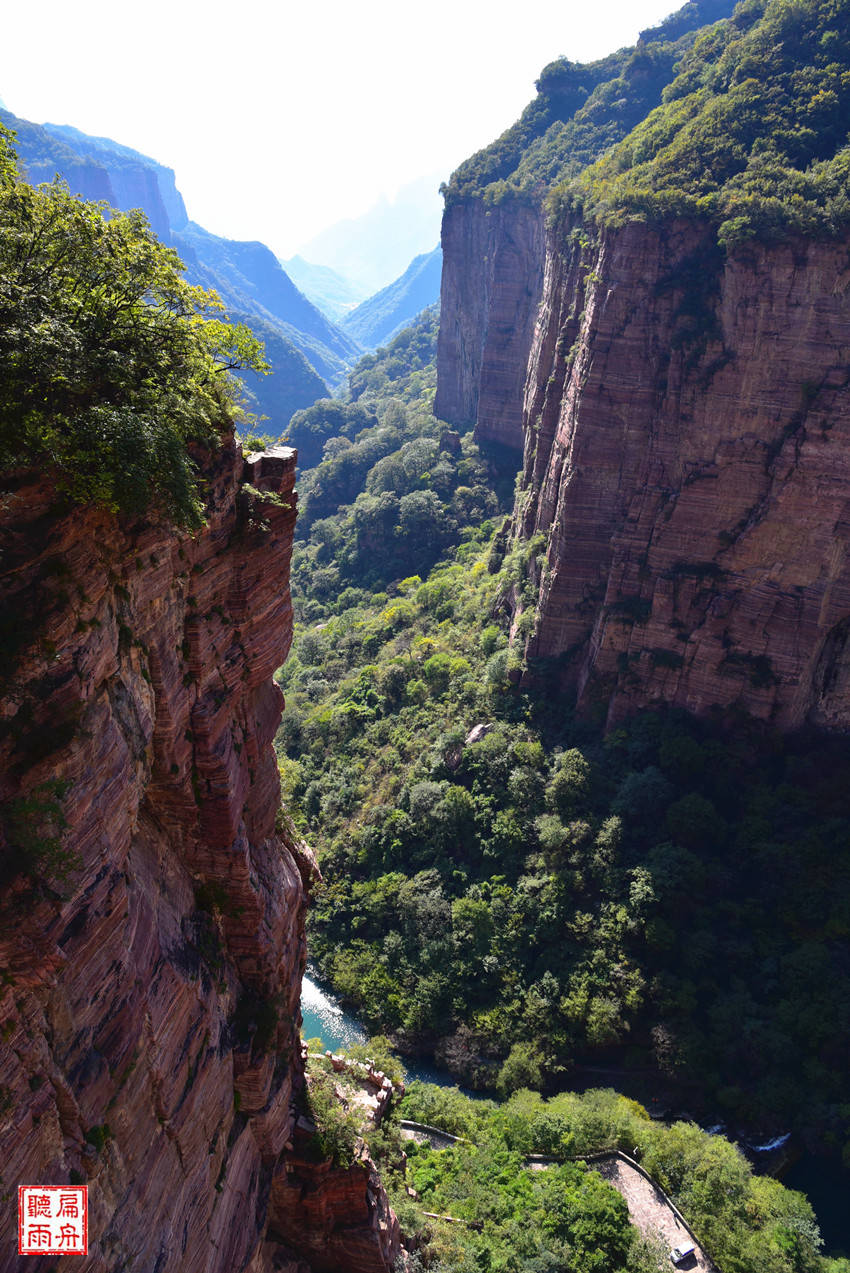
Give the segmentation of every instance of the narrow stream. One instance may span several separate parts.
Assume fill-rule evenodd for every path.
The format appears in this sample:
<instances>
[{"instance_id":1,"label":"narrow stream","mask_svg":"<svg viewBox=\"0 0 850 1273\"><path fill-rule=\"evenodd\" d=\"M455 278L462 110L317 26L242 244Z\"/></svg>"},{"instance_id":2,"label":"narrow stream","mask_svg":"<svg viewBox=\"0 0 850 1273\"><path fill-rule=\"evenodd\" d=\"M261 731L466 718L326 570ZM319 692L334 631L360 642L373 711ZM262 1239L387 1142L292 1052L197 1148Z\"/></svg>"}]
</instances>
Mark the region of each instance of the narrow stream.
<instances>
[{"instance_id":1,"label":"narrow stream","mask_svg":"<svg viewBox=\"0 0 850 1273\"><path fill-rule=\"evenodd\" d=\"M303 1023L301 1033L304 1040L320 1036L325 1048L336 1051L367 1040L367 1034L356 1019L344 1012L336 998L317 983L315 970L308 964L308 970L303 979L301 1005ZM448 1087L459 1085L457 1079L449 1073L405 1057L403 1063L408 1078Z\"/></svg>"}]
</instances>

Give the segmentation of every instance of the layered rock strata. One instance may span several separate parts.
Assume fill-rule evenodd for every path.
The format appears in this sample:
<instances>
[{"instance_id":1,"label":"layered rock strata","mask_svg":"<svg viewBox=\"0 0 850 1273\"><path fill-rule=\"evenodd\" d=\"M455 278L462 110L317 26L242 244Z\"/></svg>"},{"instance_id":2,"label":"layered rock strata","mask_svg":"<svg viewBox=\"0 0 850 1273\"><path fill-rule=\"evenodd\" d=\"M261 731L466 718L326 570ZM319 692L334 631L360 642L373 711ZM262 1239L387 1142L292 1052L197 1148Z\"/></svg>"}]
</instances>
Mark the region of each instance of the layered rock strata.
<instances>
[{"instance_id":1,"label":"layered rock strata","mask_svg":"<svg viewBox=\"0 0 850 1273\"><path fill-rule=\"evenodd\" d=\"M475 423L475 439L522 450L522 411L526 366L541 294L544 259L544 221L542 212L531 204L512 199L491 207L475 201L454 203L445 213L442 229L443 270L441 288L441 313L437 358L439 374L434 411L439 418L463 427Z\"/></svg>"},{"instance_id":2,"label":"layered rock strata","mask_svg":"<svg viewBox=\"0 0 850 1273\"><path fill-rule=\"evenodd\" d=\"M850 260L846 243L751 244L726 259L716 246L711 227L678 222L657 228L635 222L618 229L560 225L549 232L543 296L526 370L524 478L515 514L515 530L527 540L541 532L529 564L535 594L522 626L533 676L536 659L553 660L580 707L613 722L639 707L667 702L697 713L737 707L787 730L808 723L845 729L850 718L850 311Z\"/></svg>"},{"instance_id":3,"label":"layered rock strata","mask_svg":"<svg viewBox=\"0 0 850 1273\"><path fill-rule=\"evenodd\" d=\"M362 1146L358 1158L346 1168L316 1162L306 1151L310 1128L297 1129L294 1150L287 1157L285 1171L276 1173L272 1181L269 1209L271 1226L277 1236L306 1256L313 1273L374 1273L377 1267L390 1273L400 1250L399 1225L371 1159Z\"/></svg>"},{"instance_id":4,"label":"layered rock strata","mask_svg":"<svg viewBox=\"0 0 850 1273\"><path fill-rule=\"evenodd\" d=\"M271 676L287 655L293 626L287 576L295 521L295 452L285 447L244 459L232 440L204 464L208 525L194 537L154 523L123 524L106 512L58 508L51 484L24 474L6 486L1 506L3 633L5 683L0 724L0 907L0 1189L0 1271L16 1270L16 1185L88 1183L90 1246L80 1270L234 1271L308 1268L291 1253L312 1245L310 1235L285 1246L269 1226L269 1199L286 1166L302 1076L299 999L305 956L304 915L314 861L279 811L279 780L271 743L283 702ZM373 1246L371 1270L388 1269L393 1253ZM55 1263L51 1258L26 1257L34 1273ZM360 1171L363 1200L372 1177Z\"/></svg>"}]
</instances>

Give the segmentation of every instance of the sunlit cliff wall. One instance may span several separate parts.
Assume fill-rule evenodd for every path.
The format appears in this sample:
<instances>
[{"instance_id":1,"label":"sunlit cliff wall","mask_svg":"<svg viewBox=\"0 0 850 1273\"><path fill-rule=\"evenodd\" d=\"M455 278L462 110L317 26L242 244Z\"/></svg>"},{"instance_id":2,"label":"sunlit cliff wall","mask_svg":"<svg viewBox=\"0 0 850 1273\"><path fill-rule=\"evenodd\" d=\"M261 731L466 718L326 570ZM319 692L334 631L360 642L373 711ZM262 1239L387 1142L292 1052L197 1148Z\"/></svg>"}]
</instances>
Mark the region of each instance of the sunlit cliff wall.
<instances>
[{"instance_id":1,"label":"sunlit cliff wall","mask_svg":"<svg viewBox=\"0 0 850 1273\"><path fill-rule=\"evenodd\" d=\"M327 1267L301 1258L312 1249L366 1250L357 1268L383 1273L397 1250L398 1230L368 1166L357 1167L345 1193L327 1167L321 1180L288 1161L303 1076L298 1031L307 890L316 865L279 810L279 780L271 743L283 702L271 675L286 657L293 631L288 576L295 517L295 452L285 447L245 461L232 439L205 467L208 523L195 537L149 523L123 524L106 512L57 508L55 490L28 474L6 484L0 506L5 662L0 741L1 856L0 991L0 1270L49 1268L51 1258L16 1257L16 1185L88 1183L91 1248L83 1270L293 1271ZM292 1228L290 1198L324 1190L318 1230ZM59 843L72 859L64 882L48 859ZM275 1230L275 1196L288 1199L280 1210L288 1241Z\"/></svg>"},{"instance_id":2,"label":"sunlit cliff wall","mask_svg":"<svg viewBox=\"0 0 850 1273\"><path fill-rule=\"evenodd\" d=\"M520 631L531 677L551 673L579 707L610 723L645 705L672 703L697 713L737 707L787 729L806 723L843 729L850 718L850 569L847 552L850 500L850 260L846 243L797 242L739 248L726 258L707 227L681 221L654 228L636 221L614 230L561 221L536 237L531 218L473 203L449 208L444 224L443 322L451 323L440 344L438 407L450 419L474 418L479 437L510 441L517 418L525 447L522 485L514 515L514 534L526 540L541 532L530 565L531 597L514 597L514 617L529 609ZM494 354L494 287L505 315ZM463 350L479 351L466 364Z\"/></svg>"},{"instance_id":3,"label":"sunlit cliff wall","mask_svg":"<svg viewBox=\"0 0 850 1273\"><path fill-rule=\"evenodd\" d=\"M495 442L519 451L523 448L522 407L527 362L542 287L544 255L544 219L539 207L509 199L494 209L473 200L449 207L443 219L442 240L444 263L441 290L441 319L438 340L439 377L434 414L459 426L474 424L478 442Z\"/></svg>"},{"instance_id":4,"label":"sunlit cliff wall","mask_svg":"<svg viewBox=\"0 0 850 1273\"><path fill-rule=\"evenodd\" d=\"M562 679L584 707L606 708L609 722L650 703L672 703L698 713L736 705L785 729L809 722L840 729L850 720L850 666L845 648L850 622L850 463L850 262L847 245L804 242L740 248L727 259L713 243L711 231L683 222L655 229L633 222L619 230L593 232L561 226L551 231L543 298L527 370L524 417L525 467L515 526L524 537L543 531L546 547L527 655L560 659Z\"/></svg>"}]
</instances>

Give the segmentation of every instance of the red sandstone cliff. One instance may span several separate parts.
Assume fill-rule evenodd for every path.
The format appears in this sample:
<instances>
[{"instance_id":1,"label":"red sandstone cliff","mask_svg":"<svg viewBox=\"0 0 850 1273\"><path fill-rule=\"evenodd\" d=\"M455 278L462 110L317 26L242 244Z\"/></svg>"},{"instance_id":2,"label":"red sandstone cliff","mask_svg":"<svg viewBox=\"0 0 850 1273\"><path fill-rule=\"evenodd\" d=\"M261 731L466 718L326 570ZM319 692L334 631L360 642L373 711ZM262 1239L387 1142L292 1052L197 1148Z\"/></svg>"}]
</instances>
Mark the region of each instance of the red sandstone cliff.
<instances>
[{"instance_id":1,"label":"red sandstone cliff","mask_svg":"<svg viewBox=\"0 0 850 1273\"><path fill-rule=\"evenodd\" d=\"M513 522L524 538L543 532L541 570L531 560L536 599L526 650L533 671L536 659L558 657L559 674L580 705L612 722L641 706L670 702L697 713L736 705L785 729L805 723L846 728L850 713L850 305L848 245L807 242L747 247L726 260L714 247L711 230L682 222L657 228L634 222L618 230L558 226L549 232L543 295L526 370L524 478Z\"/></svg>"},{"instance_id":2,"label":"red sandstone cliff","mask_svg":"<svg viewBox=\"0 0 850 1273\"><path fill-rule=\"evenodd\" d=\"M271 677L289 650L292 620L287 578L295 519L295 452L285 448L245 461L232 441L206 466L208 525L194 538L154 524L123 525L106 513L75 509L59 515L50 485L25 476L7 486L0 504L0 601L6 657L0 728L0 908L0 1270L46 1270L53 1259L16 1256L16 1185L89 1182L90 1256L77 1262L84 1271L310 1272L302 1257L344 1230L364 1272L387 1273L398 1250L398 1228L367 1162L347 1173L305 1169L297 1177L301 1198L313 1197L300 1229L292 1224L292 1175L287 1163L303 1072L298 1042L306 892L315 863L279 813L279 783L271 744L283 700ZM43 856L60 834L73 865L60 883ZM281 1197L285 1242L274 1224Z\"/></svg>"},{"instance_id":3,"label":"red sandstone cliff","mask_svg":"<svg viewBox=\"0 0 850 1273\"><path fill-rule=\"evenodd\" d=\"M475 423L476 440L494 442L520 450L523 444L522 407L527 361L541 292L544 256L544 219L540 209L512 198L492 208L473 200L454 204L445 213L442 229L443 268L441 290L441 318L438 339L438 385L434 410L439 418L460 425Z\"/></svg>"}]
</instances>

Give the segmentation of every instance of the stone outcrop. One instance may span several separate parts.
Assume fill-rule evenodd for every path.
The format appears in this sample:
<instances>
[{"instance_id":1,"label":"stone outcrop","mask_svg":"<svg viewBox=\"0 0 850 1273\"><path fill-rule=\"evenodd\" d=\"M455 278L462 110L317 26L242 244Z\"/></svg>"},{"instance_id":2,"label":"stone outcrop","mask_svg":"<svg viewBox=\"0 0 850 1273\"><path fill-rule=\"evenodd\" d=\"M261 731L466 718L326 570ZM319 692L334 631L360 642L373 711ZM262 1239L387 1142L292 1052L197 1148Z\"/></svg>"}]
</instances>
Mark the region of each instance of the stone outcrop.
<instances>
[{"instance_id":1,"label":"stone outcrop","mask_svg":"<svg viewBox=\"0 0 850 1273\"><path fill-rule=\"evenodd\" d=\"M443 268L441 290L441 317L437 351L438 385L434 410L439 418L461 426L474 424L477 441L494 442L520 451L523 445L522 408L527 361L541 293L544 258L544 217L534 205L512 198L493 207L472 201L455 203L445 213L442 230Z\"/></svg>"},{"instance_id":2,"label":"stone outcrop","mask_svg":"<svg viewBox=\"0 0 850 1273\"><path fill-rule=\"evenodd\" d=\"M333 1073L346 1076L354 1082L356 1095L355 1103L375 1126L380 1126L394 1099L403 1099L405 1092L405 1084L401 1081L394 1082L370 1061L362 1062L342 1054L335 1054L326 1049L324 1056L330 1064Z\"/></svg>"},{"instance_id":3,"label":"stone outcrop","mask_svg":"<svg viewBox=\"0 0 850 1273\"><path fill-rule=\"evenodd\" d=\"M298 1248L307 1258L313 1273L391 1273L401 1248L398 1220L389 1206L384 1189L370 1157L362 1145L358 1158L349 1167L336 1167L329 1163L318 1163L300 1150L297 1137L294 1151L288 1155L285 1170L276 1174L272 1182L269 1210L271 1227L282 1241Z\"/></svg>"},{"instance_id":4,"label":"stone outcrop","mask_svg":"<svg viewBox=\"0 0 850 1273\"><path fill-rule=\"evenodd\" d=\"M532 626L523 622L531 677L540 660L557 660L558 675L582 708L612 723L637 708L665 702L699 713L737 707L787 730L807 723L845 729L850 718L850 390L850 270L846 244L803 242L740 248L728 260L717 250L710 227L677 222L657 229L634 221L617 230L561 225L549 230L543 296L526 370L524 478L514 517L516 532L529 540L540 532L529 566L536 592Z\"/></svg>"},{"instance_id":5,"label":"stone outcrop","mask_svg":"<svg viewBox=\"0 0 850 1273\"><path fill-rule=\"evenodd\" d=\"M123 523L106 512L57 507L55 489L27 473L7 483L0 504L3 689L0 723L0 1135L0 1271L16 1270L16 1185L88 1183L91 1248L79 1267L87 1273L128 1269L222 1273L303 1270L310 1234L284 1245L268 1224L269 1198L286 1167L303 1075L299 1036L306 894L316 864L279 809L279 778L271 744L283 702L271 676L287 655L293 626L287 576L295 521L295 452L286 447L247 458L232 440L203 464L208 521L195 537L153 522ZM365 1250L374 1225L361 1206L349 1226ZM373 1246L371 1270L388 1267L382 1250ZM34 1273L54 1261L26 1257Z\"/></svg>"}]
</instances>

